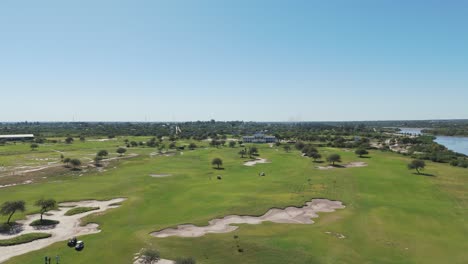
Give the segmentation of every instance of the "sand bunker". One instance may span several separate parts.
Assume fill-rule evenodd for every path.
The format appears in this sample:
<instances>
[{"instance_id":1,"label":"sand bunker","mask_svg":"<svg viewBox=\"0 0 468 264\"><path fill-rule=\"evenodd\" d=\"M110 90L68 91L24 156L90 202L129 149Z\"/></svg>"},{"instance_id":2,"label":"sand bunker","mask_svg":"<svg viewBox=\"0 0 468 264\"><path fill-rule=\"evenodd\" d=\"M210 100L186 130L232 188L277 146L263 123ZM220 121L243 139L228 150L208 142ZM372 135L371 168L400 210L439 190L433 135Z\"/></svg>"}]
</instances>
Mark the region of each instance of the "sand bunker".
<instances>
[{"instance_id":1,"label":"sand bunker","mask_svg":"<svg viewBox=\"0 0 468 264\"><path fill-rule=\"evenodd\" d=\"M97 224L91 223L85 226L80 226L80 219L88 215L105 211L108 209L119 207L115 204L125 200L123 197L106 201L97 201L93 200L87 201L75 202L59 203L59 210L47 212L51 214L44 217L48 219L61 221L54 229L36 230L28 224L39 218L39 214L29 215L26 220L17 221L17 223L23 224L24 231L14 235L4 235L0 234L0 239L6 239L15 237L24 234L36 232L50 233L52 236L48 238L38 240L28 243L12 246L0 247L0 263L5 261L15 256L21 255L29 252L41 249L59 241L64 241L74 236L79 236L101 232L100 231ZM100 209L69 216L64 215L72 206L89 207L99 207Z\"/></svg>"},{"instance_id":2,"label":"sand bunker","mask_svg":"<svg viewBox=\"0 0 468 264\"><path fill-rule=\"evenodd\" d=\"M365 167L369 165L365 162L350 162L350 163L342 165L328 166L317 166L316 168L320 169L321 170L326 170L338 168L346 168L361 167Z\"/></svg>"},{"instance_id":3,"label":"sand bunker","mask_svg":"<svg viewBox=\"0 0 468 264\"><path fill-rule=\"evenodd\" d=\"M220 219L214 219L210 221L208 226L203 226L201 227L193 225L180 225L176 228L168 228L150 234L153 236L161 238L172 236L187 237L199 237L209 233L224 233L231 232L237 229L239 226L232 226L232 224L259 224L266 221L277 223L302 224L312 224L315 222L310 219L318 217L318 212L331 212L344 207L340 201L332 201L325 199L314 199L310 202L307 202L306 205L300 208L294 207L288 207L284 209L271 209L263 215L258 217L252 216L246 216L230 215Z\"/></svg>"},{"instance_id":4,"label":"sand bunker","mask_svg":"<svg viewBox=\"0 0 468 264\"><path fill-rule=\"evenodd\" d=\"M247 166L254 166L256 164L267 163L271 163L265 159L261 158L254 160L245 162L244 165Z\"/></svg>"},{"instance_id":5,"label":"sand bunker","mask_svg":"<svg viewBox=\"0 0 468 264\"><path fill-rule=\"evenodd\" d=\"M157 178L168 177L173 175L171 174L150 174L151 177Z\"/></svg>"}]
</instances>

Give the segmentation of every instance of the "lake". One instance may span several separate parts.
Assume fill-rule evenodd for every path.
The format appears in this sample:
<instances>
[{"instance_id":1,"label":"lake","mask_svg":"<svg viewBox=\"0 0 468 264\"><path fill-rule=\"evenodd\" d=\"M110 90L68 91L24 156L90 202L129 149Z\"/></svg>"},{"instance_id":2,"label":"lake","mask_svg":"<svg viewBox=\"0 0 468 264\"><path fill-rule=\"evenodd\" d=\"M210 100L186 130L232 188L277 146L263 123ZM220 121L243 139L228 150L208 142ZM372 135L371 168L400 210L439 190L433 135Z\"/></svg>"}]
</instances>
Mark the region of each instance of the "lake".
<instances>
[{"instance_id":1,"label":"lake","mask_svg":"<svg viewBox=\"0 0 468 264\"><path fill-rule=\"evenodd\" d=\"M453 151L467 155L468 155L468 137L452 136L436 136L435 142L444 146ZM422 135L421 130L425 129L423 128L399 128L401 129L400 133L408 133L414 135Z\"/></svg>"}]
</instances>

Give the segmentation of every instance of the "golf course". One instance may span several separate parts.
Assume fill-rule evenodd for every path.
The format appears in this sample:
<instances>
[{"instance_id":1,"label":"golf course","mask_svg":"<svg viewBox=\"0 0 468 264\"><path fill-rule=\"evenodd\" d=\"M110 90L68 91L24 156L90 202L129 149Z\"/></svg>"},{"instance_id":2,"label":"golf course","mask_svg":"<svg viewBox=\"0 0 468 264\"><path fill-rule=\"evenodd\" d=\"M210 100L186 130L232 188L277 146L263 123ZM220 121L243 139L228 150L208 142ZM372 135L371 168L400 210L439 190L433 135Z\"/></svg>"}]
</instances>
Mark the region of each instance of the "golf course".
<instances>
[{"instance_id":1,"label":"golf course","mask_svg":"<svg viewBox=\"0 0 468 264\"><path fill-rule=\"evenodd\" d=\"M468 256L467 246L468 228L468 177L466 169L428 161L423 173L419 174L407 167L412 158L393 152L373 149L363 158L355 154L354 149L317 147L322 156L339 153L342 164L360 164L360 166L332 166L328 169L319 169L329 164L324 159L315 162L294 148L289 151L272 144L255 144L259 154L253 158L239 155L240 146L213 146L205 141L192 141L198 146L192 150L175 149L157 153L154 148L139 146L128 148L125 154L115 152L126 140L146 141L148 137L118 137L112 140L97 140L76 141L72 144L45 144L32 151L27 143L8 144L0 147L0 165L13 170L25 164L41 167L45 160L58 162L45 169L25 173L22 177L33 174L27 183L0 188L0 204L7 201L25 200L27 210L13 214L11 221L20 221L28 215L39 213L39 207L33 205L39 199L55 199L58 203L94 200L105 201L121 198L119 205L104 211L87 211L80 225L97 224L100 232L78 237L86 243L85 249L79 252L69 248L64 239L49 246L4 260L8 264L24 264L43 263L44 256L60 256L60 263L133 263L136 254L144 248L153 248L160 252L161 258L172 260L182 257L192 257L202 264L273 263L282 264L341 263L466 263ZM189 237L172 236L158 237L151 234L182 225L209 226L209 221L230 216L245 216L260 217L272 209L282 210L289 207L301 208L314 199L323 199L339 202L344 206L332 211L320 212L308 223L279 222L265 221L255 224L231 224L236 227L229 231ZM96 153L104 149L109 151L108 163L99 169L88 165ZM60 161L60 153L66 157L75 157L82 159L81 169L65 169ZM254 159L265 159L249 167L244 164ZM211 163L214 158L222 159L219 169ZM177 145L188 145L191 141L178 141ZM0 253L8 251L8 246L0 246ZM1 216L2 223L7 221L7 217ZM0 182L5 185L13 182Z\"/></svg>"}]
</instances>

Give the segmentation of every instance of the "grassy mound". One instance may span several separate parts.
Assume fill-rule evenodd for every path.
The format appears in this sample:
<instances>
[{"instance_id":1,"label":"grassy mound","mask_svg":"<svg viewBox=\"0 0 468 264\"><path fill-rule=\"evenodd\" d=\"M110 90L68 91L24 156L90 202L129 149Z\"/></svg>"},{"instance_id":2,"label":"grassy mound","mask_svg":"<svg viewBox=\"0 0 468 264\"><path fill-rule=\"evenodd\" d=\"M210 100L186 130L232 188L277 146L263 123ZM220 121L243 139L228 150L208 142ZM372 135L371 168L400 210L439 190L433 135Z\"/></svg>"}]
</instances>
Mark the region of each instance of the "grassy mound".
<instances>
[{"instance_id":1,"label":"grassy mound","mask_svg":"<svg viewBox=\"0 0 468 264\"><path fill-rule=\"evenodd\" d=\"M21 235L20 236L8 239L0 240L0 246L10 246L27 243L40 239L51 237L51 234L45 233L31 233L27 234Z\"/></svg>"},{"instance_id":2,"label":"grassy mound","mask_svg":"<svg viewBox=\"0 0 468 264\"><path fill-rule=\"evenodd\" d=\"M43 219L42 221L39 219L34 221L29 225L32 226L49 226L56 225L60 222L59 221L47 219Z\"/></svg>"},{"instance_id":3,"label":"grassy mound","mask_svg":"<svg viewBox=\"0 0 468 264\"><path fill-rule=\"evenodd\" d=\"M69 216L86 212L95 210L99 210L101 208L97 207L77 207L72 209L71 209L66 212L65 215L68 216Z\"/></svg>"}]
</instances>

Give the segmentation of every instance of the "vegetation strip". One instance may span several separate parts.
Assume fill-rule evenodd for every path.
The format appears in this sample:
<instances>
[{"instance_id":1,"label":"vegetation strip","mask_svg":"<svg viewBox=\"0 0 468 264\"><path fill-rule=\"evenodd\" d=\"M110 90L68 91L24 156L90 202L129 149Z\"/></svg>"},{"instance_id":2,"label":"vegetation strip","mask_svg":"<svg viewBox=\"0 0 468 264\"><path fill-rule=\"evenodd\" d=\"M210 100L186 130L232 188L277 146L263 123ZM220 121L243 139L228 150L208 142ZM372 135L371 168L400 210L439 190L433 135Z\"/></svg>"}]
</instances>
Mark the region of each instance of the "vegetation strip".
<instances>
[{"instance_id":1,"label":"vegetation strip","mask_svg":"<svg viewBox=\"0 0 468 264\"><path fill-rule=\"evenodd\" d=\"M47 238L52 236L51 234L47 233L27 233L29 234L25 234L12 238L8 239L0 240L0 246L10 246L22 244L31 242L37 240Z\"/></svg>"}]
</instances>

